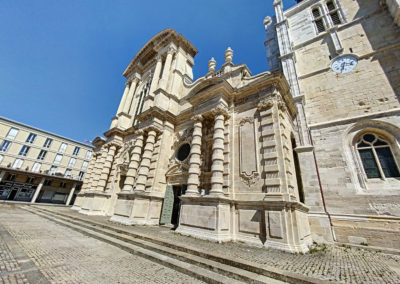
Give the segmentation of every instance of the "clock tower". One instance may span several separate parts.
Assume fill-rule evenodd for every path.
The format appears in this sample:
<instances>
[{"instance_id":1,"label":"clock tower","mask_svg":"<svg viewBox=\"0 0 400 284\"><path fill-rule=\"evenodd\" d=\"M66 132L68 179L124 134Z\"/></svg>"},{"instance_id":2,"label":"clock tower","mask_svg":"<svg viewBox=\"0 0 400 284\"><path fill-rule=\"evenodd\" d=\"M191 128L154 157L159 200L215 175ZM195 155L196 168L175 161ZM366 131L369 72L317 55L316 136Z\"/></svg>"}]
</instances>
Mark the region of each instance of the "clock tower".
<instances>
[{"instance_id":1,"label":"clock tower","mask_svg":"<svg viewBox=\"0 0 400 284\"><path fill-rule=\"evenodd\" d=\"M364 244L400 249L400 110L400 0L312 0L296 1L295 5L284 10L282 0L274 0L275 17L265 17L267 59L270 70L282 70L290 86L297 113L295 124L297 130L295 151L297 156L305 205L310 208L309 217L313 239L317 241Z\"/></svg>"}]
</instances>

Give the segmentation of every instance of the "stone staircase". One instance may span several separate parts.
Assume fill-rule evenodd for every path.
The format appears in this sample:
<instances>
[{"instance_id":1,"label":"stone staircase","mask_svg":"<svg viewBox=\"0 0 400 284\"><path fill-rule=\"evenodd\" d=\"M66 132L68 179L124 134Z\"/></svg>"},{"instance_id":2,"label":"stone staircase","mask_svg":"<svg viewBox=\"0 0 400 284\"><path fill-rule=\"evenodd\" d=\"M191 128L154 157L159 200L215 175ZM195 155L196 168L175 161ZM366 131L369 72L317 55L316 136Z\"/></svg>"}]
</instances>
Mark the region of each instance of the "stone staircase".
<instances>
[{"instance_id":1,"label":"stone staircase","mask_svg":"<svg viewBox=\"0 0 400 284\"><path fill-rule=\"evenodd\" d=\"M328 281L313 278L269 267L269 268L247 261L228 258L224 256L214 254L208 251L202 251L198 249L189 247L182 244L173 243L163 239L148 235L130 231L114 225L103 222L98 222L86 216L77 216L66 214L38 206L24 206L22 208L32 213L59 224L127 251L181 272L190 276L208 283L269 283L273 284L278 283L328 283Z\"/></svg>"}]
</instances>

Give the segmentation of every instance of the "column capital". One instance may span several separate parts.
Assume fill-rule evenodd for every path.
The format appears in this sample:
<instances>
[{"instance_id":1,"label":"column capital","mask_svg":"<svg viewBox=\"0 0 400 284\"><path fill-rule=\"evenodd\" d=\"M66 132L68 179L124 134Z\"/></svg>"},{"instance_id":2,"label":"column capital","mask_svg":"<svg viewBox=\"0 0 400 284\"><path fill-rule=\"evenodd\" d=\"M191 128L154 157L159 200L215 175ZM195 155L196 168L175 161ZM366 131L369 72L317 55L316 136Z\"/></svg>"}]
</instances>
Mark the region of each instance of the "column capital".
<instances>
[{"instance_id":1,"label":"column capital","mask_svg":"<svg viewBox=\"0 0 400 284\"><path fill-rule=\"evenodd\" d=\"M225 120L230 118L227 107L226 107L222 105L219 105L211 111L210 110L210 114L214 117L218 116L219 115L223 115Z\"/></svg>"},{"instance_id":2,"label":"column capital","mask_svg":"<svg viewBox=\"0 0 400 284\"><path fill-rule=\"evenodd\" d=\"M162 55L158 54L155 56L155 58L157 62L161 62L162 60Z\"/></svg>"},{"instance_id":3,"label":"column capital","mask_svg":"<svg viewBox=\"0 0 400 284\"><path fill-rule=\"evenodd\" d=\"M202 122L204 119L202 115L195 115L190 119L194 122Z\"/></svg>"},{"instance_id":4,"label":"column capital","mask_svg":"<svg viewBox=\"0 0 400 284\"><path fill-rule=\"evenodd\" d=\"M168 54L169 54L173 55L176 51L176 49L174 47L170 46L169 48L168 46L167 53Z\"/></svg>"},{"instance_id":5,"label":"column capital","mask_svg":"<svg viewBox=\"0 0 400 284\"><path fill-rule=\"evenodd\" d=\"M155 136L160 135L158 134L162 134L163 131L160 129L154 126L150 126L142 130L145 132L149 135L150 132L155 132Z\"/></svg>"}]
</instances>

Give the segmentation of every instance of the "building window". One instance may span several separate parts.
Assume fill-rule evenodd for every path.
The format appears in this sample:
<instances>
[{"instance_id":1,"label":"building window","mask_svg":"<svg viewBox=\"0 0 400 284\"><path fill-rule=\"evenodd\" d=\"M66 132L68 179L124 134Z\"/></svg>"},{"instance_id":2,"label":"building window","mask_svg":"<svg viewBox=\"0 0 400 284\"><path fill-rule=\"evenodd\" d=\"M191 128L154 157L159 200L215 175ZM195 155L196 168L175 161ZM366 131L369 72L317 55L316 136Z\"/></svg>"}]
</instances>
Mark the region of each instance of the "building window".
<instances>
[{"instance_id":1,"label":"building window","mask_svg":"<svg viewBox=\"0 0 400 284\"><path fill-rule=\"evenodd\" d=\"M48 148L49 148L53 140L54 139L48 138L47 138L43 146L43 147Z\"/></svg>"},{"instance_id":2,"label":"building window","mask_svg":"<svg viewBox=\"0 0 400 284\"><path fill-rule=\"evenodd\" d=\"M74 158L72 157L69 162L68 167L74 167L74 166L76 162L76 158Z\"/></svg>"},{"instance_id":3,"label":"building window","mask_svg":"<svg viewBox=\"0 0 400 284\"><path fill-rule=\"evenodd\" d=\"M70 169L66 169L65 173L65 177L71 177L71 174L72 170Z\"/></svg>"},{"instance_id":4,"label":"building window","mask_svg":"<svg viewBox=\"0 0 400 284\"><path fill-rule=\"evenodd\" d=\"M34 184L34 182L35 178L33 177L27 177L26 183L30 184Z\"/></svg>"},{"instance_id":5,"label":"building window","mask_svg":"<svg viewBox=\"0 0 400 284\"><path fill-rule=\"evenodd\" d=\"M329 15L332 21L333 25L337 25L341 24L341 22L338 10L334 2L333 1L329 1L326 3L329 13Z\"/></svg>"},{"instance_id":6,"label":"building window","mask_svg":"<svg viewBox=\"0 0 400 284\"><path fill-rule=\"evenodd\" d=\"M6 178L6 181L15 181L16 177L16 175L14 174L8 174Z\"/></svg>"},{"instance_id":7,"label":"building window","mask_svg":"<svg viewBox=\"0 0 400 284\"><path fill-rule=\"evenodd\" d=\"M77 156L80 150L80 147L75 146L77 147L74 148L73 155Z\"/></svg>"},{"instance_id":8,"label":"building window","mask_svg":"<svg viewBox=\"0 0 400 284\"><path fill-rule=\"evenodd\" d=\"M30 148L29 146L23 145L19 153L20 156L26 156Z\"/></svg>"},{"instance_id":9,"label":"building window","mask_svg":"<svg viewBox=\"0 0 400 284\"><path fill-rule=\"evenodd\" d=\"M82 167L81 168L83 171L87 169L88 165L88 163L89 162L85 161L82 163Z\"/></svg>"},{"instance_id":10,"label":"building window","mask_svg":"<svg viewBox=\"0 0 400 284\"><path fill-rule=\"evenodd\" d=\"M51 166L49 172L50 175L54 175L56 172L57 166Z\"/></svg>"},{"instance_id":11,"label":"building window","mask_svg":"<svg viewBox=\"0 0 400 284\"><path fill-rule=\"evenodd\" d=\"M15 128L11 128L8 133L7 136L8 139L12 139L13 140L16 136L17 135L19 130Z\"/></svg>"},{"instance_id":12,"label":"building window","mask_svg":"<svg viewBox=\"0 0 400 284\"><path fill-rule=\"evenodd\" d=\"M79 180L82 180L84 175L84 172L82 171L80 171L78 177L79 175Z\"/></svg>"},{"instance_id":13,"label":"building window","mask_svg":"<svg viewBox=\"0 0 400 284\"><path fill-rule=\"evenodd\" d=\"M52 182L52 180L46 179L44 182L44 186L51 186Z\"/></svg>"},{"instance_id":14,"label":"building window","mask_svg":"<svg viewBox=\"0 0 400 284\"><path fill-rule=\"evenodd\" d=\"M399 170L391 150L389 143L384 140L385 139L373 133L368 133L363 135L356 145L364 170L366 174L368 179L377 178L381 178L400 177Z\"/></svg>"},{"instance_id":15,"label":"building window","mask_svg":"<svg viewBox=\"0 0 400 284\"><path fill-rule=\"evenodd\" d=\"M318 32L319 33L324 32L326 30L325 27L323 20L323 17L321 11L319 7L315 7L312 11L313 16L315 25Z\"/></svg>"},{"instance_id":16,"label":"building window","mask_svg":"<svg viewBox=\"0 0 400 284\"><path fill-rule=\"evenodd\" d=\"M59 151L60 153L64 153L66 151L67 145L66 143L62 143L60 146Z\"/></svg>"},{"instance_id":17,"label":"building window","mask_svg":"<svg viewBox=\"0 0 400 284\"><path fill-rule=\"evenodd\" d=\"M59 164L61 162L63 155L59 154L57 154L54 160L54 164Z\"/></svg>"},{"instance_id":18,"label":"building window","mask_svg":"<svg viewBox=\"0 0 400 284\"><path fill-rule=\"evenodd\" d=\"M43 150L41 150L37 158L39 160L44 160L45 157L47 153L47 151Z\"/></svg>"},{"instance_id":19,"label":"building window","mask_svg":"<svg viewBox=\"0 0 400 284\"><path fill-rule=\"evenodd\" d=\"M92 151L90 150L89 149L86 153L85 159L88 160L90 160L92 156Z\"/></svg>"},{"instance_id":20,"label":"building window","mask_svg":"<svg viewBox=\"0 0 400 284\"><path fill-rule=\"evenodd\" d=\"M6 152L11 144L11 142L6 140L4 140L0 148L0 152Z\"/></svg>"},{"instance_id":21,"label":"building window","mask_svg":"<svg viewBox=\"0 0 400 284\"><path fill-rule=\"evenodd\" d=\"M20 169L24 161L24 160L17 158L14 162L12 167L15 169Z\"/></svg>"},{"instance_id":22,"label":"building window","mask_svg":"<svg viewBox=\"0 0 400 284\"><path fill-rule=\"evenodd\" d=\"M60 186L58 187L62 188L66 188L66 184L67 186L66 182L60 182Z\"/></svg>"},{"instance_id":23,"label":"building window","mask_svg":"<svg viewBox=\"0 0 400 284\"><path fill-rule=\"evenodd\" d=\"M41 163L35 162L32 168L32 172L39 172L39 171L41 167Z\"/></svg>"},{"instance_id":24,"label":"building window","mask_svg":"<svg viewBox=\"0 0 400 284\"><path fill-rule=\"evenodd\" d=\"M30 133L27 138L26 141L28 143L33 143L35 140L37 136L36 134Z\"/></svg>"}]
</instances>

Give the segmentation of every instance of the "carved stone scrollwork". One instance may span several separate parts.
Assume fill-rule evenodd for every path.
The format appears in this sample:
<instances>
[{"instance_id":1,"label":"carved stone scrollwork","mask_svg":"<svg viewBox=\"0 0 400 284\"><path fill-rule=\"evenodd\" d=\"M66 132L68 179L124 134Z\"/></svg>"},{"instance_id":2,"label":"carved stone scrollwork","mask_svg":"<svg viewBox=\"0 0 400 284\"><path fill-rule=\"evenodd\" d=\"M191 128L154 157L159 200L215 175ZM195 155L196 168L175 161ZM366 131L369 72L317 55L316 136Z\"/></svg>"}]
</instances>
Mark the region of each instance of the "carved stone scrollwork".
<instances>
[{"instance_id":1,"label":"carved stone scrollwork","mask_svg":"<svg viewBox=\"0 0 400 284\"><path fill-rule=\"evenodd\" d=\"M256 132L255 123L254 117L246 117L239 120L240 150L240 176L242 181L249 187L255 183L260 179L259 172L259 164L257 150L258 149Z\"/></svg>"},{"instance_id":2,"label":"carved stone scrollwork","mask_svg":"<svg viewBox=\"0 0 400 284\"><path fill-rule=\"evenodd\" d=\"M283 111L286 111L287 109L286 104L284 100L281 95L277 93L273 93L273 94L264 99L260 101L257 107L258 110L261 111L271 108L275 103L279 109Z\"/></svg>"},{"instance_id":3,"label":"carved stone scrollwork","mask_svg":"<svg viewBox=\"0 0 400 284\"><path fill-rule=\"evenodd\" d=\"M260 177L258 172L256 172L250 175L245 174L247 173L240 173L241 180L247 185L250 187L252 185L259 181Z\"/></svg>"},{"instance_id":4,"label":"carved stone scrollwork","mask_svg":"<svg viewBox=\"0 0 400 284\"><path fill-rule=\"evenodd\" d=\"M274 101L272 97L269 97L260 101L257 107L258 111L262 111L270 108L274 105Z\"/></svg>"},{"instance_id":5,"label":"carved stone scrollwork","mask_svg":"<svg viewBox=\"0 0 400 284\"><path fill-rule=\"evenodd\" d=\"M242 119L241 120L239 123L242 127L245 123L252 123L254 122L254 118L252 117L247 117Z\"/></svg>"}]
</instances>

